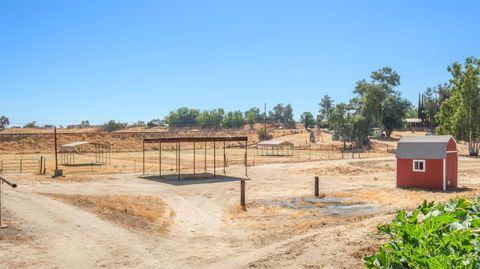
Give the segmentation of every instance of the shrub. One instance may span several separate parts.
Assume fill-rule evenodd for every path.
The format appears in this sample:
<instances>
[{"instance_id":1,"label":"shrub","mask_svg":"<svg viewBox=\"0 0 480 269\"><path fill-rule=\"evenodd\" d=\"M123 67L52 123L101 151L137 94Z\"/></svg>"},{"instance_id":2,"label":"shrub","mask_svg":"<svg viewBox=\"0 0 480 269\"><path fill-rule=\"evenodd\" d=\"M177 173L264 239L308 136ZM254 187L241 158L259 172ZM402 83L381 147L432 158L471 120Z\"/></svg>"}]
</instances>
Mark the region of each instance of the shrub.
<instances>
[{"instance_id":1,"label":"shrub","mask_svg":"<svg viewBox=\"0 0 480 269\"><path fill-rule=\"evenodd\" d=\"M126 128L127 124L128 123L123 123L112 120L108 121L108 122L101 126L101 128L103 131L110 132Z\"/></svg>"},{"instance_id":2,"label":"shrub","mask_svg":"<svg viewBox=\"0 0 480 269\"><path fill-rule=\"evenodd\" d=\"M272 135L268 133L269 132L265 129L263 128L258 131L258 135L259 141L268 140L272 139Z\"/></svg>"},{"instance_id":3,"label":"shrub","mask_svg":"<svg viewBox=\"0 0 480 269\"><path fill-rule=\"evenodd\" d=\"M383 225L378 228L380 232L391 236L392 240L381 247L376 254L365 258L366 268L480 268L480 197L474 200L462 199L453 200L445 204L424 203L411 213L403 211L398 212L391 224Z\"/></svg>"}]
</instances>

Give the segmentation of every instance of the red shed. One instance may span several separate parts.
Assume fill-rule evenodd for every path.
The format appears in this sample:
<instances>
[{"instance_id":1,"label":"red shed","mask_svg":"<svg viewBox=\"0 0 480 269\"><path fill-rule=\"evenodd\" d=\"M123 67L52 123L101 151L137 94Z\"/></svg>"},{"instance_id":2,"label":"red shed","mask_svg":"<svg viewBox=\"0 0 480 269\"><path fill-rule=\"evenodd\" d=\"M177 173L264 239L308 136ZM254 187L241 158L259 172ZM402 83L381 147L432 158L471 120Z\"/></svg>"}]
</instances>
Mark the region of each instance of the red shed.
<instances>
[{"instance_id":1,"label":"red shed","mask_svg":"<svg viewBox=\"0 0 480 269\"><path fill-rule=\"evenodd\" d=\"M398 143L396 155L397 162L396 165L396 177L397 187L415 187L420 188L445 190L457 188L458 159L456 142L452 136L426 136L410 137L402 137Z\"/></svg>"}]
</instances>

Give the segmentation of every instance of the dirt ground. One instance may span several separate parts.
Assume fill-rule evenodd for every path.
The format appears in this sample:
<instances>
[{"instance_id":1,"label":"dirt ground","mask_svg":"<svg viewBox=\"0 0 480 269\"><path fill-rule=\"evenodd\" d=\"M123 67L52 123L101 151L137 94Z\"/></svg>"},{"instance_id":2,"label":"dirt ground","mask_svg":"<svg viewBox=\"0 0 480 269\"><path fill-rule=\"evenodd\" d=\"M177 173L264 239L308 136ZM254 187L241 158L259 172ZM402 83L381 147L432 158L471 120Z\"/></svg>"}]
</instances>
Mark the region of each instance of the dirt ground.
<instances>
[{"instance_id":1,"label":"dirt ground","mask_svg":"<svg viewBox=\"0 0 480 269\"><path fill-rule=\"evenodd\" d=\"M207 178L177 181L173 178L161 178L130 173L80 176L53 179L43 176L10 175L20 186L16 189L4 187L3 200L4 217L10 228L0 230L0 268L184 268L363 268L363 256L373 253L384 240L375 230L378 224L389 222L398 208L412 209L424 200L444 201L459 196L480 196L480 159L460 157L459 190L448 193L395 188L395 165L393 156L371 158L266 164L249 167L249 178L246 182L247 211L243 211L239 205L240 178L244 176L244 168L240 166L229 166L228 177ZM319 175L321 198L313 197L313 177ZM145 203L161 213L137 212ZM161 223L160 233L151 229Z\"/></svg>"}]
</instances>

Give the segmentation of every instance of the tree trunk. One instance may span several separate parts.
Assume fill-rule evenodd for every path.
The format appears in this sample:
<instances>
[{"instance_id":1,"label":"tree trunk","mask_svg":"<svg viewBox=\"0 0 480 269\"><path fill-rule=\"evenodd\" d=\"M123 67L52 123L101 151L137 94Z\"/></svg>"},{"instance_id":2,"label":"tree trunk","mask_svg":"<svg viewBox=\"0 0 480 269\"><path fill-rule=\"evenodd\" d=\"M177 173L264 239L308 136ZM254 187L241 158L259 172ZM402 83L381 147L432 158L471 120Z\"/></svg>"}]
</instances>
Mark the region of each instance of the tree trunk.
<instances>
[{"instance_id":1,"label":"tree trunk","mask_svg":"<svg viewBox=\"0 0 480 269\"><path fill-rule=\"evenodd\" d=\"M479 148L480 146L479 141L474 141L470 140L468 145L469 147L469 156L479 156Z\"/></svg>"}]
</instances>

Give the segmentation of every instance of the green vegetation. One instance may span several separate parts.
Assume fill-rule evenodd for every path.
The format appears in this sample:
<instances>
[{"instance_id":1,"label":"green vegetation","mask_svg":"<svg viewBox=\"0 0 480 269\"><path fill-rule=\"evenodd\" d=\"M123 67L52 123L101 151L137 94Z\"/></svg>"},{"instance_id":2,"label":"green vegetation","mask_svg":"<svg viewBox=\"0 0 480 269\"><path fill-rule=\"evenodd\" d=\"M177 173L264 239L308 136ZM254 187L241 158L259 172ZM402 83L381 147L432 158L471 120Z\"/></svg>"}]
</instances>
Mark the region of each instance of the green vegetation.
<instances>
[{"instance_id":1,"label":"green vegetation","mask_svg":"<svg viewBox=\"0 0 480 269\"><path fill-rule=\"evenodd\" d=\"M454 200L444 204L437 204L425 202L411 213L399 211L391 224L380 226L379 231L392 237L391 241L381 247L376 254L365 258L365 265L369 268L480 268L480 197L473 200L463 199Z\"/></svg>"},{"instance_id":2,"label":"green vegetation","mask_svg":"<svg viewBox=\"0 0 480 269\"><path fill-rule=\"evenodd\" d=\"M242 127L244 123L244 119L243 114L241 111L236 111L232 112L229 112L224 116L223 121L222 127L227 128L240 128Z\"/></svg>"},{"instance_id":3,"label":"green vegetation","mask_svg":"<svg viewBox=\"0 0 480 269\"><path fill-rule=\"evenodd\" d=\"M87 128L91 126L88 120L82 120L79 125L81 129L82 128Z\"/></svg>"},{"instance_id":4,"label":"green vegetation","mask_svg":"<svg viewBox=\"0 0 480 269\"><path fill-rule=\"evenodd\" d=\"M0 129L3 129L10 124L9 118L5 116L1 115L3 116L0 116Z\"/></svg>"},{"instance_id":5,"label":"green vegetation","mask_svg":"<svg viewBox=\"0 0 480 269\"><path fill-rule=\"evenodd\" d=\"M359 146L364 146L369 144L368 136L374 127L380 127L385 131L385 135L389 137L394 129L403 127L403 120L411 108L411 103L407 100L401 97L400 93L394 89L400 84L400 77L394 70L389 67L385 67L377 71L371 73L371 81L362 80L358 81L354 90L355 97L350 100L349 104L342 103L338 104L329 112L328 119L329 128L334 132L337 137L344 141L344 146L347 141L356 143ZM329 107L323 103L332 104L332 100L325 101L325 96L321 103L323 107ZM326 108L320 110L328 111Z\"/></svg>"},{"instance_id":6,"label":"green vegetation","mask_svg":"<svg viewBox=\"0 0 480 269\"><path fill-rule=\"evenodd\" d=\"M253 124L260 122L262 119L261 115L260 114L260 109L256 107L253 107L246 111L245 114L246 123L253 127Z\"/></svg>"},{"instance_id":7,"label":"green vegetation","mask_svg":"<svg viewBox=\"0 0 480 269\"><path fill-rule=\"evenodd\" d=\"M37 123L36 125L36 121L31 121L33 122L29 122L22 127L24 128L38 128Z\"/></svg>"},{"instance_id":8,"label":"green vegetation","mask_svg":"<svg viewBox=\"0 0 480 269\"><path fill-rule=\"evenodd\" d=\"M272 111L269 111L269 116L268 121L277 127L290 128L295 128L295 122L293 118L293 110L291 105L290 104L284 105L280 103L274 106Z\"/></svg>"},{"instance_id":9,"label":"green vegetation","mask_svg":"<svg viewBox=\"0 0 480 269\"><path fill-rule=\"evenodd\" d=\"M124 123L118 122L114 120L110 120L101 126L101 130L108 132L112 132L118 130L126 128L128 124L126 123Z\"/></svg>"},{"instance_id":10,"label":"green vegetation","mask_svg":"<svg viewBox=\"0 0 480 269\"><path fill-rule=\"evenodd\" d=\"M263 122L259 108L253 107L244 112L238 111L240 110L227 112L222 108L201 111L197 109L183 107L171 112L165 118L165 123L172 127L195 127L207 129L232 128L242 128L244 124L248 124L251 126L256 123ZM293 118L293 110L290 104L285 105L281 104L277 104L269 114L267 121L277 127L291 128L295 128L295 122Z\"/></svg>"},{"instance_id":11,"label":"green vegetation","mask_svg":"<svg viewBox=\"0 0 480 269\"><path fill-rule=\"evenodd\" d=\"M435 118L439 111L444 101L448 99L451 95L451 88L449 84L445 83L432 88L433 87L428 87L423 94L419 96L418 114L418 118L423 122L425 126L429 126L432 130L438 126L438 124Z\"/></svg>"},{"instance_id":12,"label":"green vegetation","mask_svg":"<svg viewBox=\"0 0 480 269\"><path fill-rule=\"evenodd\" d=\"M273 138L271 134L268 133L266 129L263 128L258 131L258 137L260 141L269 140Z\"/></svg>"},{"instance_id":13,"label":"green vegetation","mask_svg":"<svg viewBox=\"0 0 480 269\"><path fill-rule=\"evenodd\" d=\"M306 129L314 125L315 125L315 120L312 113L310 112L303 112L301 116L301 123L303 123L305 128Z\"/></svg>"},{"instance_id":14,"label":"green vegetation","mask_svg":"<svg viewBox=\"0 0 480 269\"><path fill-rule=\"evenodd\" d=\"M447 68L453 77L450 81L451 87L451 96L443 102L438 113L435 118L439 125L437 132L443 134L453 134L457 140L461 140L468 141L469 155L474 156L479 156L480 138L480 59L470 57L465 60L463 65L459 63L455 63Z\"/></svg>"},{"instance_id":15,"label":"green vegetation","mask_svg":"<svg viewBox=\"0 0 480 269\"><path fill-rule=\"evenodd\" d=\"M333 99L330 96L326 95L321 99L321 100L319 104L320 107L319 112L319 116L320 124L324 121L328 121L333 109L334 105Z\"/></svg>"}]
</instances>

